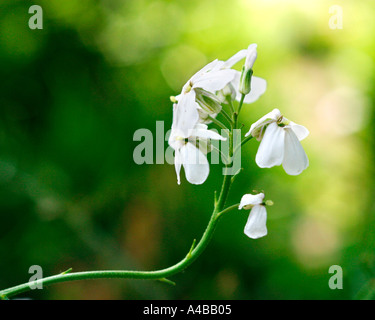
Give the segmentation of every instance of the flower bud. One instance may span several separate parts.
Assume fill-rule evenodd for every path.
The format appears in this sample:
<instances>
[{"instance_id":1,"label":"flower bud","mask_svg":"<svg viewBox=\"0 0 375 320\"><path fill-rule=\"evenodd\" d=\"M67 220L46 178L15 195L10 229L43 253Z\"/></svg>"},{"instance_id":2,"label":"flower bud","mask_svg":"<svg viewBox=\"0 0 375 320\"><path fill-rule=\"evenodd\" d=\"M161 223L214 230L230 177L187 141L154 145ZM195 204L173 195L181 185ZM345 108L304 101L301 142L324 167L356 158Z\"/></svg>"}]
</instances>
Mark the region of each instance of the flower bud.
<instances>
[{"instance_id":1,"label":"flower bud","mask_svg":"<svg viewBox=\"0 0 375 320\"><path fill-rule=\"evenodd\" d=\"M255 61L257 57L257 49L256 51L257 45L255 44L250 44L248 48L245 63L245 65L244 65L247 70L252 69Z\"/></svg>"},{"instance_id":2,"label":"flower bud","mask_svg":"<svg viewBox=\"0 0 375 320\"><path fill-rule=\"evenodd\" d=\"M208 124L209 124L213 121L211 119L209 114L204 111L202 110L204 109L198 109L199 119L199 123ZM211 117L215 117L217 115L212 115Z\"/></svg>"},{"instance_id":3,"label":"flower bud","mask_svg":"<svg viewBox=\"0 0 375 320\"><path fill-rule=\"evenodd\" d=\"M202 110L201 111L206 114L211 116L215 116L221 111L222 107L219 98L215 95L209 92L202 89L196 89L196 102L198 103Z\"/></svg>"},{"instance_id":4,"label":"flower bud","mask_svg":"<svg viewBox=\"0 0 375 320\"><path fill-rule=\"evenodd\" d=\"M251 89L251 79L253 72L253 70L251 69L246 69L246 66L243 66L241 76L240 78L239 91L241 94L245 94L245 95L249 93Z\"/></svg>"},{"instance_id":5,"label":"flower bud","mask_svg":"<svg viewBox=\"0 0 375 320\"><path fill-rule=\"evenodd\" d=\"M256 51L257 45L255 44L251 44L248 48L245 63L242 69L241 77L240 80L239 91L241 94L245 94L245 95L249 93L251 89L251 79L253 72L252 68L254 64L257 57L257 49Z\"/></svg>"}]
</instances>

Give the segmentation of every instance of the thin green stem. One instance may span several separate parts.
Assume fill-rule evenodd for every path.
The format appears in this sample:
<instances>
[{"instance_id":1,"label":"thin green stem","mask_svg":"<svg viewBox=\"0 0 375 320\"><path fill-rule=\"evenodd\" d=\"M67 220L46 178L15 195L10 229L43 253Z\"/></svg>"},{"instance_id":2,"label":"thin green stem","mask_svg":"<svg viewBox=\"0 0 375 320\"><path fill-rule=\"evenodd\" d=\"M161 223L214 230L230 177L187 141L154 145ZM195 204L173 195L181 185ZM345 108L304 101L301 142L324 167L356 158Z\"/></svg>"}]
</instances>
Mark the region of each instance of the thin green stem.
<instances>
[{"instance_id":1,"label":"thin green stem","mask_svg":"<svg viewBox=\"0 0 375 320\"><path fill-rule=\"evenodd\" d=\"M227 120L230 125L234 124L233 123L233 121L226 111L223 109L222 108L221 113L226 120Z\"/></svg>"},{"instance_id":2,"label":"thin green stem","mask_svg":"<svg viewBox=\"0 0 375 320\"><path fill-rule=\"evenodd\" d=\"M156 279L161 282L162 282L175 286L176 284L176 283L166 278L162 278L160 279Z\"/></svg>"},{"instance_id":3,"label":"thin green stem","mask_svg":"<svg viewBox=\"0 0 375 320\"><path fill-rule=\"evenodd\" d=\"M69 269L61 273L62 274L66 274L71 272L72 270L72 268L69 268Z\"/></svg>"},{"instance_id":4,"label":"thin green stem","mask_svg":"<svg viewBox=\"0 0 375 320\"><path fill-rule=\"evenodd\" d=\"M209 119L214 123L223 129L228 130L228 127L227 127L221 122L217 119L213 117L209 116Z\"/></svg>"},{"instance_id":5,"label":"thin green stem","mask_svg":"<svg viewBox=\"0 0 375 320\"><path fill-rule=\"evenodd\" d=\"M219 197L215 200L215 206L208 224L200 240L197 245L195 239L187 255L179 262L167 268L154 271L138 271L116 270L93 271L77 272L72 273L70 269L60 274L29 282L0 291L0 299L7 299L12 296L29 291L36 287L43 286L70 281L94 279L107 278L140 279L161 281L170 284L174 284L168 277L175 275L185 269L194 262L207 247L214 233L214 231L219 220L225 213L238 207L238 204L230 206L224 209L225 205L233 179L228 173L229 163L226 162L223 181ZM232 112L233 120L230 121L231 127L229 134L229 158L233 157L235 153L233 149L233 133L237 126L237 119L243 103L245 95L242 95L237 112ZM218 120L211 117L212 121L223 129L229 129ZM241 142L241 146L253 137L250 136ZM233 105L231 108L234 111Z\"/></svg>"},{"instance_id":6,"label":"thin green stem","mask_svg":"<svg viewBox=\"0 0 375 320\"><path fill-rule=\"evenodd\" d=\"M212 149L212 151L214 151L218 153L222 158L222 161L223 159L225 165L229 164L229 160L225 154L220 150L213 145L211 143Z\"/></svg>"},{"instance_id":7,"label":"thin green stem","mask_svg":"<svg viewBox=\"0 0 375 320\"><path fill-rule=\"evenodd\" d=\"M15 295L32 290L40 285L45 286L70 281L94 279L107 278L145 279L146 280L157 280L173 284L167 278L180 272L186 268L194 262L206 248L210 241L220 217L227 212L239 205L235 205L224 209L224 207L229 191L231 183L231 177L225 174L220 194L215 206L209 222L199 242L195 247L195 240L187 255L180 261L174 265L164 269L153 271L138 271L116 270L94 271L77 272L71 273L70 269L60 274L52 276L29 282L0 291L0 299L7 299ZM230 131L230 156L233 156L233 135Z\"/></svg>"},{"instance_id":8,"label":"thin green stem","mask_svg":"<svg viewBox=\"0 0 375 320\"><path fill-rule=\"evenodd\" d=\"M236 155L236 154L241 147L253 138L252 134L251 136L250 134L249 136L245 138L242 140L240 145L236 147L236 149L234 151L234 155Z\"/></svg>"},{"instance_id":9,"label":"thin green stem","mask_svg":"<svg viewBox=\"0 0 375 320\"><path fill-rule=\"evenodd\" d=\"M231 179L231 183L233 184L235 180L240 173L243 169L244 168L240 168L232 177Z\"/></svg>"},{"instance_id":10,"label":"thin green stem","mask_svg":"<svg viewBox=\"0 0 375 320\"><path fill-rule=\"evenodd\" d=\"M228 173L227 170L228 172L229 163L227 163L225 167L224 178L220 195L217 204L216 209L217 207L217 211L222 211L225 205L226 200L229 193L229 191L231 184L231 177ZM231 127L231 131L229 133L229 158L230 160L233 156L233 135L234 129L236 129L237 122L236 121L236 113L233 114L234 118L234 121Z\"/></svg>"},{"instance_id":11,"label":"thin green stem","mask_svg":"<svg viewBox=\"0 0 375 320\"><path fill-rule=\"evenodd\" d=\"M3 299L7 299L12 296L25 292L30 291L32 287L37 287L37 285L47 286L48 285L70 281L94 279L107 278L119 278L136 279L157 280L171 283L166 278L174 275L180 272L186 268L196 260L200 254L204 251L213 235L216 226L219 219L218 218L223 212L227 212L228 210L221 212L218 211L219 206L216 206L212 215L209 223L199 243L193 250L191 249L184 259L172 266L167 268L155 271L129 271L117 270L95 271L68 273L64 273L29 282L10 288L0 291L0 297ZM227 196L222 193L219 199L225 199ZM221 190L228 190L227 187ZM227 181L226 175L224 181Z\"/></svg>"},{"instance_id":12,"label":"thin green stem","mask_svg":"<svg viewBox=\"0 0 375 320\"><path fill-rule=\"evenodd\" d=\"M252 139L253 137L254 136L250 135L246 137L241 141L241 146L242 146Z\"/></svg>"},{"instance_id":13,"label":"thin green stem","mask_svg":"<svg viewBox=\"0 0 375 320\"><path fill-rule=\"evenodd\" d=\"M191 256L191 254L194 248L195 248L196 240L197 239L194 239L191 247L187 255L188 258L192 257Z\"/></svg>"},{"instance_id":14,"label":"thin green stem","mask_svg":"<svg viewBox=\"0 0 375 320\"><path fill-rule=\"evenodd\" d=\"M235 205L230 206L220 212L216 214L216 219L217 219L223 215L224 214L234 209L238 208L239 204L235 204Z\"/></svg>"},{"instance_id":15,"label":"thin green stem","mask_svg":"<svg viewBox=\"0 0 375 320\"><path fill-rule=\"evenodd\" d=\"M243 95L242 93L241 98L238 108L237 113L239 116L244 100L244 99L246 95L244 93Z\"/></svg>"},{"instance_id":16,"label":"thin green stem","mask_svg":"<svg viewBox=\"0 0 375 320\"><path fill-rule=\"evenodd\" d=\"M227 100L229 107L231 111L231 113L232 115L235 111L232 101L231 97L227 98Z\"/></svg>"}]
</instances>

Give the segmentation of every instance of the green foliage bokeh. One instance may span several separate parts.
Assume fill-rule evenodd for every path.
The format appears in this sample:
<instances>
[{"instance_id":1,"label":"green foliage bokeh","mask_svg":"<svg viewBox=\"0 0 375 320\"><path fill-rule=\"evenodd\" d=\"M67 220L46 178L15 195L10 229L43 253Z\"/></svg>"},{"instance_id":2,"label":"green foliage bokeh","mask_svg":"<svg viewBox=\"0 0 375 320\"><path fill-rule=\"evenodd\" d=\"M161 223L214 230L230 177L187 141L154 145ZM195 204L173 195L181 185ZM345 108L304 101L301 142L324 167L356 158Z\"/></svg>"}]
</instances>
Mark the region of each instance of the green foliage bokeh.
<instances>
[{"instance_id":1,"label":"green foliage bokeh","mask_svg":"<svg viewBox=\"0 0 375 320\"><path fill-rule=\"evenodd\" d=\"M375 45L374 2L369 0L359 2L339 1L343 12L343 29L332 29L330 25L332 1L292 1L203 0L197 1L140 0L65 1L51 0L28 1L3 0L0 9L0 289L27 282L29 266L41 265L45 276L56 274L71 268L75 271L113 269L153 270L170 266L185 256L194 238L201 237L212 211L214 190L219 190L222 178L220 165L212 165L209 179L201 186L189 185L182 173L182 185L177 185L174 167L166 163L137 165L133 160L133 151L139 142L133 140L133 133L141 127L156 132L156 121L164 121L165 132L170 128L172 117L171 95L176 95L191 75L213 59L225 60L251 43L258 43L258 55L253 74L268 80L267 92L254 104L244 106L240 121L246 131L253 122L277 106L288 118L307 127L311 134L302 142L310 161L310 167L298 177L287 176L281 168L259 169L254 162L258 142L253 141L242 150L242 173L232 188L228 203L237 203L243 194L261 189L276 204L268 209L268 236L252 241L242 233L249 212L236 210L224 217L205 253L186 271L174 277L175 287L153 281L125 280L101 280L66 283L27 293L21 296L37 299L339 299L372 298L374 272L373 161L374 59ZM341 265L344 275L344 290L331 290L328 286L330 265ZM31 30L28 26L29 8L33 3L43 7L43 30Z\"/></svg>"}]
</instances>

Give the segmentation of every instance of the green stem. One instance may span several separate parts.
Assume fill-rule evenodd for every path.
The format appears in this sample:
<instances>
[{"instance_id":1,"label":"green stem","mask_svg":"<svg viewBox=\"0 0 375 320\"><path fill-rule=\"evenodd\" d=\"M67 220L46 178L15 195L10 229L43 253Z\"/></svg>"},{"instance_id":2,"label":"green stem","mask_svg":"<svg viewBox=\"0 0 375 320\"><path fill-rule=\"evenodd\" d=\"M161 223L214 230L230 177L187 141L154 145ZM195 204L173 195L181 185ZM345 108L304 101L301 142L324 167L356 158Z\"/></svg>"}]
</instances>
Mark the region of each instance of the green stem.
<instances>
[{"instance_id":1,"label":"green stem","mask_svg":"<svg viewBox=\"0 0 375 320\"><path fill-rule=\"evenodd\" d=\"M238 111L233 113L234 124L234 128L237 128L238 123L238 119L241 109L243 105L244 99L246 95L242 93L238 108ZM241 145L237 147L236 148L233 153L234 157L239 149L246 143L254 137L250 135L249 136L245 138L241 141Z\"/></svg>"},{"instance_id":2,"label":"green stem","mask_svg":"<svg viewBox=\"0 0 375 320\"><path fill-rule=\"evenodd\" d=\"M249 136L245 138L242 140L240 145L236 147L236 149L234 151L234 156L240 148L254 137L251 135L249 135Z\"/></svg>"},{"instance_id":3,"label":"green stem","mask_svg":"<svg viewBox=\"0 0 375 320\"><path fill-rule=\"evenodd\" d=\"M219 197L215 203L214 209L209 222L198 244L195 247L195 240L187 255L180 261L174 265L164 269L153 271L138 271L116 270L94 271L76 272L72 273L70 269L60 274L44 278L26 283L0 291L0 299L5 300L12 296L32 290L31 287L39 287L40 284L44 286L59 283L71 281L82 280L106 278L116 278L157 280L171 284L175 283L166 278L172 276L182 271L194 262L206 248L212 237L217 224L223 214L238 207L238 203L224 209L225 203L227 199L233 178L225 172ZM233 133L237 126L237 121L245 96L246 95L242 95L237 112L232 112L233 122L230 118L231 129L229 133L229 158L233 157L237 149L233 151ZM224 129L228 128L215 118L210 118L213 122ZM253 137L250 136L241 142L241 146ZM226 163L225 170L229 168L229 163ZM230 109L234 110L233 105Z\"/></svg>"},{"instance_id":4,"label":"green stem","mask_svg":"<svg viewBox=\"0 0 375 320\"><path fill-rule=\"evenodd\" d=\"M226 99L227 104L228 103L231 113L232 115L235 111L232 101L232 100L230 96Z\"/></svg>"},{"instance_id":5,"label":"green stem","mask_svg":"<svg viewBox=\"0 0 375 320\"><path fill-rule=\"evenodd\" d=\"M218 153L222 158L224 162L225 165L229 164L229 160L224 153L213 145L211 145L212 147L212 151L214 151Z\"/></svg>"},{"instance_id":6,"label":"green stem","mask_svg":"<svg viewBox=\"0 0 375 320\"><path fill-rule=\"evenodd\" d=\"M227 120L230 125L231 123L232 125L233 121L226 111L223 109L222 108L221 113L226 120Z\"/></svg>"},{"instance_id":7,"label":"green stem","mask_svg":"<svg viewBox=\"0 0 375 320\"><path fill-rule=\"evenodd\" d=\"M246 95L244 93L243 95L242 93L241 98L238 109L237 113L239 116L244 100L244 99Z\"/></svg>"},{"instance_id":8,"label":"green stem","mask_svg":"<svg viewBox=\"0 0 375 320\"><path fill-rule=\"evenodd\" d=\"M221 122L217 119L213 117L209 116L209 119L214 123L223 129L228 130L228 128Z\"/></svg>"},{"instance_id":9,"label":"green stem","mask_svg":"<svg viewBox=\"0 0 375 320\"><path fill-rule=\"evenodd\" d=\"M206 248L210 241L220 217L225 213L239 206L235 205L229 207L224 210L225 203L228 195L231 183L231 176L225 174L220 194L215 206L209 222L198 244L194 249L195 241L186 256L180 261L174 265L164 269L153 271L136 271L116 270L94 271L77 272L71 273L70 269L60 274L25 283L17 286L0 291L0 298L5 299L18 294L32 290L31 287L39 287L38 285L46 286L53 284L71 281L82 280L106 278L116 278L137 279L156 280L171 283L167 278L180 272L186 268L194 262ZM233 133L230 131L230 156L233 156Z\"/></svg>"},{"instance_id":10,"label":"green stem","mask_svg":"<svg viewBox=\"0 0 375 320\"><path fill-rule=\"evenodd\" d=\"M224 214L234 209L238 208L239 204L235 204L235 205L230 206L225 209L217 214L216 216L216 220L217 219L223 215Z\"/></svg>"},{"instance_id":11,"label":"green stem","mask_svg":"<svg viewBox=\"0 0 375 320\"><path fill-rule=\"evenodd\" d=\"M166 278L172 276L182 271L194 262L207 246L213 234L220 217L225 213L239 206L238 204L221 211L218 210L219 206L216 206L212 215L209 223L198 245L192 250L195 242L194 240L193 245L186 257L179 262L172 266L167 268L155 271L130 271L116 270L92 271L69 273L63 273L56 275L33 281L0 291L0 298L5 300L12 296L25 292L30 291L32 286L36 287L38 284L42 284L43 286L70 281L94 279L107 278L120 278L135 279L158 280L172 284L174 283ZM219 199L225 199L226 195L222 194ZM228 190L227 187L221 190Z\"/></svg>"},{"instance_id":12,"label":"green stem","mask_svg":"<svg viewBox=\"0 0 375 320\"><path fill-rule=\"evenodd\" d=\"M241 146L242 146L247 143L247 142L253 138L253 137L254 136L250 135L248 136L241 141Z\"/></svg>"}]
</instances>

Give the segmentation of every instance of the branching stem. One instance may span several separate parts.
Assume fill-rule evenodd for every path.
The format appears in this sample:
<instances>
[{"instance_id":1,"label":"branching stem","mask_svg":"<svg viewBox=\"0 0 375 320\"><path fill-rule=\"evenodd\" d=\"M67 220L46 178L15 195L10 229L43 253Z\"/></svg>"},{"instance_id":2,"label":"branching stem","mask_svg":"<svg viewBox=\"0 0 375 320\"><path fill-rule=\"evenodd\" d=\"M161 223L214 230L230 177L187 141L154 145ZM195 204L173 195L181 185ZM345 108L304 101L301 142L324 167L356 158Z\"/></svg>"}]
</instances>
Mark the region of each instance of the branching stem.
<instances>
[{"instance_id":1,"label":"branching stem","mask_svg":"<svg viewBox=\"0 0 375 320\"><path fill-rule=\"evenodd\" d=\"M208 224L199 242L194 241L187 255L182 260L167 268L154 271L138 271L116 270L93 271L73 272L69 269L59 274L52 276L29 282L0 291L0 299L6 300L13 296L29 291L40 285L44 286L71 281L107 278L137 279L152 280L156 280L168 283L174 285L174 282L167 278L180 272L192 264L206 248L210 241L213 235L218 222L224 214L238 207L238 204L230 206L224 209L232 181L231 175L224 175L223 181L220 194L215 203L214 209ZM229 136L230 141L229 156L233 157L233 130L237 128L237 122L238 114L241 109L244 97L242 97L238 108L238 112L232 114L233 120L231 124L231 130ZM226 164L226 169L228 168L228 164Z\"/></svg>"}]
</instances>

